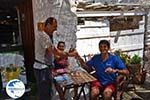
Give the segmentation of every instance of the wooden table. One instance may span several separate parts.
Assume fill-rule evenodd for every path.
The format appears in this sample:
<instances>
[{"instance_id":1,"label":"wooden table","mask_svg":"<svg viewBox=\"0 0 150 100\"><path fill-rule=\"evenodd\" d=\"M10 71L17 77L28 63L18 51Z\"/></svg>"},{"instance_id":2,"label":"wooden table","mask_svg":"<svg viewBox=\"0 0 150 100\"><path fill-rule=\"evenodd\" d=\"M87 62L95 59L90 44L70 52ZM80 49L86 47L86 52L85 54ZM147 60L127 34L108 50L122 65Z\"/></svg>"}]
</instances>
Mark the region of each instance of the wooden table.
<instances>
[{"instance_id":1,"label":"wooden table","mask_svg":"<svg viewBox=\"0 0 150 100\"><path fill-rule=\"evenodd\" d=\"M74 90L74 100L79 100L79 99L81 95L81 93L83 93L84 99L87 100L86 98L86 94L85 93L84 88L86 84L89 84L94 81L98 79L95 78L91 75L85 71L83 70L74 70L76 71L71 71L60 75L55 77L54 76L55 83L56 83L58 87L56 88L59 88L59 94L60 94L62 98L64 98L66 90L69 89L73 88ZM59 78L61 77L63 78L64 76L64 80L58 80L58 76ZM80 88L79 93L78 90L79 86L81 89ZM67 78L65 81L66 76Z\"/></svg>"}]
</instances>

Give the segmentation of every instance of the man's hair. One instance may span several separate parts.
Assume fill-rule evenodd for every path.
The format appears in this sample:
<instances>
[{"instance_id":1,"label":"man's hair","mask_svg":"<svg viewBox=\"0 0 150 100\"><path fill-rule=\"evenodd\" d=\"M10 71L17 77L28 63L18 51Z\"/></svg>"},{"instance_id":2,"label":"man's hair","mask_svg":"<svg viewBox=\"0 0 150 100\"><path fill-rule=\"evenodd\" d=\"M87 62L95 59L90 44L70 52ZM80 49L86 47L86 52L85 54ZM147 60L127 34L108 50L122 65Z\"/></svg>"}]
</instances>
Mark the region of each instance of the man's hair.
<instances>
[{"instance_id":1,"label":"man's hair","mask_svg":"<svg viewBox=\"0 0 150 100\"><path fill-rule=\"evenodd\" d=\"M45 26L47 26L49 24L53 24L54 20L56 21L57 20L53 17L48 17L50 18L47 18L45 22Z\"/></svg>"},{"instance_id":2,"label":"man's hair","mask_svg":"<svg viewBox=\"0 0 150 100\"><path fill-rule=\"evenodd\" d=\"M109 47L107 48L110 48L110 44L108 40L101 40L99 43L99 48L101 44L105 44Z\"/></svg>"},{"instance_id":3,"label":"man's hair","mask_svg":"<svg viewBox=\"0 0 150 100\"><path fill-rule=\"evenodd\" d=\"M65 47L65 42L63 41L59 41L57 47L62 43L62 45L63 43Z\"/></svg>"}]
</instances>

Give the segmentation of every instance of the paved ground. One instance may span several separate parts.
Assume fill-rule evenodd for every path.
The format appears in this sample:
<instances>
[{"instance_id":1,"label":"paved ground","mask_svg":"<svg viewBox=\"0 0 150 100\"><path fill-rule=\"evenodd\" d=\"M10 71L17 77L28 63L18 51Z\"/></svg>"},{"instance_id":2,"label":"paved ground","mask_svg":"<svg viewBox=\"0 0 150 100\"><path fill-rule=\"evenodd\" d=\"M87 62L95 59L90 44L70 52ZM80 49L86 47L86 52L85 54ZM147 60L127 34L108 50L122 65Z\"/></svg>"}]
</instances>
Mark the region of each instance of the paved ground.
<instances>
[{"instance_id":1,"label":"paved ground","mask_svg":"<svg viewBox=\"0 0 150 100\"><path fill-rule=\"evenodd\" d=\"M132 89L127 92L126 91L123 95L123 100L130 100L134 98L137 98L133 100L150 100L150 75L149 73L146 77L146 80L144 84L142 85L135 85L136 91L132 90ZM52 100L59 100L58 96L55 96L57 97ZM88 90L86 90L87 95L87 99L89 97L88 92ZM68 97L68 99L66 100L72 100L72 99ZM80 100L84 100L82 96L80 99Z\"/></svg>"},{"instance_id":2,"label":"paved ground","mask_svg":"<svg viewBox=\"0 0 150 100\"><path fill-rule=\"evenodd\" d=\"M139 97L139 100L150 100L150 75L149 73L146 77L146 80L144 84L142 85L135 85L136 91L132 90L132 89L129 91L124 93L123 96L123 100L130 100L134 98L138 98L135 100L138 100ZM52 99L55 100L59 100L59 98L57 95L56 98ZM86 90L87 95L87 99L89 97L88 92L88 90ZM80 100L84 100L83 97L83 95L80 99ZM68 97L68 100L72 100L72 99Z\"/></svg>"},{"instance_id":3,"label":"paved ground","mask_svg":"<svg viewBox=\"0 0 150 100\"><path fill-rule=\"evenodd\" d=\"M138 94L141 98L142 96L143 100L150 100L150 74L148 74L146 78L146 80L144 84L138 88L137 89L136 94Z\"/></svg>"},{"instance_id":4,"label":"paved ground","mask_svg":"<svg viewBox=\"0 0 150 100\"><path fill-rule=\"evenodd\" d=\"M123 95L123 100L131 100L133 98L141 98L138 100L150 100L150 74L148 75L147 75L145 83L142 85L136 85L136 91L131 90L127 92L126 91ZM31 93L27 95L27 94L22 97L23 98L17 99L20 100L37 100L36 91L36 89L32 89L32 93ZM12 100L14 99L10 99L5 93L6 92L1 92L0 95L0 100ZM65 97L69 98L66 100L71 100L73 99L69 96L73 95L73 93L70 89L70 94L69 92L66 94L69 94ZM58 93L54 93L54 96L53 100L59 100ZM88 93L88 89L85 89L87 98L89 97ZM80 99L80 100L84 100L82 95ZM139 99L134 99L137 100Z\"/></svg>"},{"instance_id":5,"label":"paved ground","mask_svg":"<svg viewBox=\"0 0 150 100\"><path fill-rule=\"evenodd\" d=\"M144 84L142 85L136 85L136 91L129 91L125 93L124 92L123 99L124 100L130 100L132 98L140 98L142 100L150 100L150 75L149 73L146 77L146 80Z\"/></svg>"}]
</instances>

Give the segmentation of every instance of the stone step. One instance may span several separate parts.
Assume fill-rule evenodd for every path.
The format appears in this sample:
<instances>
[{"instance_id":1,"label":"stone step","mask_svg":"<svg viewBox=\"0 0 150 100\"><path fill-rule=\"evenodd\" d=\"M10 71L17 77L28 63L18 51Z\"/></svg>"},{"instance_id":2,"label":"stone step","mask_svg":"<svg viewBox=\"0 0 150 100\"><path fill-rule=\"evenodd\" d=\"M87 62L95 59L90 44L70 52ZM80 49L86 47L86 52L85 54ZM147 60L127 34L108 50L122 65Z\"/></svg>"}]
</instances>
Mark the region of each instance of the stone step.
<instances>
[{"instance_id":1,"label":"stone step","mask_svg":"<svg viewBox=\"0 0 150 100\"><path fill-rule=\"evenodd\" d=\"M123 100L131 100L133 98L138 98L142 100L145 100L143 99L139 96L137 94L136 95L134 91L130 91L128 92L123 93Z\"/></svg>"}]
</instances>

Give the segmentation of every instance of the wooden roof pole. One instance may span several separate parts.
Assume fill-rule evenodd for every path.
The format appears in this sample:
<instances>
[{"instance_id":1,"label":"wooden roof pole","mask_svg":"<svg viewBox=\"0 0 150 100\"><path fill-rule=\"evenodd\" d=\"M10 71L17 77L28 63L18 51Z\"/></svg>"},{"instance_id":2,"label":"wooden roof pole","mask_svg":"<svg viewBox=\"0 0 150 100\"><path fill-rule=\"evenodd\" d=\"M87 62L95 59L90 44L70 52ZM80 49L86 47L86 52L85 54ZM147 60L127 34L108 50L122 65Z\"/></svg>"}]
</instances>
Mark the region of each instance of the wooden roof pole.
<instances>
[{"instance_id":1,"label":"wooden roof pole","mask_svg":"<svg viewBox=\"0 0 150 100\"><path fill-rule=\"evenodd\" d=\"M145 58L146 44L146 39L148 32L147 33L148 28L147 30L148 20L148 14L150 7L149 6L145 6L147 7L144 7L145 12L145 16L144 14L145 18L144 31L144 40L143 44L144 42L143 53L143 66L142 70L144 67L145 63L144 58Z\"/></svg>"}]
</instances>

